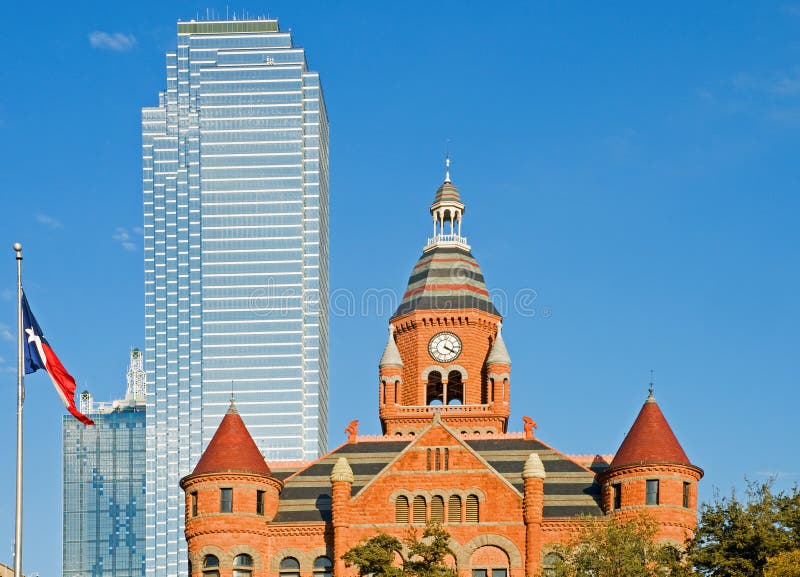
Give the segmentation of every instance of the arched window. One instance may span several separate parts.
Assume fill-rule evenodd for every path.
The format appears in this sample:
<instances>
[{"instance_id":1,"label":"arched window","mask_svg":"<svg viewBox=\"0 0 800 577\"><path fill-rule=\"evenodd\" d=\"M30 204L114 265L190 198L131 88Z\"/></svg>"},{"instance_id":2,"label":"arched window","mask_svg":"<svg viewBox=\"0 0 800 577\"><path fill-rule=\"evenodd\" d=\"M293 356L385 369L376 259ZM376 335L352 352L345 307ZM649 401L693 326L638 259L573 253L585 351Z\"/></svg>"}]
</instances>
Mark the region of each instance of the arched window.
<instances>
[{"instance_id":1,"label":"arched window","mask_svg":"<svg viewBox=\"0 0 800 577\"><path fill-rule=\"evenodd\" d=\"M477 523L480 521L479 508L479 501L477 495L468 495L466 501L466 522L471 523Z\"/></svg>"},{"instance_id":2,"label":"arched window","mask_svg":"<svg viewBox=\"0 0 800 577\"><path fill-rule=\"evenodd\" d=\"M443 386L441 373L437 371L431 371L428 376L428 380L426 390L426 405L439 405L443 404Z\"/></svg>"},{"instance_id":3,"label":"arched window","mask_svg":"<svg viewBox=\"0 0 800 577\"><path fill-rule=\"evenodd\" d=\"M551 577L555 575L558 564L562 561L562 557L558 554L553 552L550 552L544 556L542 563L543 575L545 577Z\"/></svg>"},{"instance_id":4,"label":"arched window","mask_svg":"<svg viewBox=\"0 0 800 577\"><path fill-rule=\"evenodd\" d=\"M219 577L219 559L214 555L209 554L204 557L203 562L203 577Z\"/></svg>"},{"instance_id":5,"label":"arched window","mask_svg":"<svg viewBox=\"0 0 800 577\"><path fill-rule=\"evenodd\" d=\"M300 565L297 559L293 557L286 557L281 560L279 567L279 575L282 577L300 577Z\"/></svg>"},{"instance_id":6,"label":"arched window","mask_svg":"<svg viewBox=\"0 0 800 577\"><path fill-rule=\"evenodd\" d=\"M419 495L414 498L413 505L413 523L420 523L424 524L426 521L426 501L424 497Z\"/></svg>"},{"instance_id":7,"label":"arched window","mask_svg":"<svg viewBox=\"0 0 800 577\"><path fill-rule=\"evenodd\" d=\"M448 523L461 523L461 513L462 505L461 498L457 495L453 495L449 498L448 505L448 510L447 519Z\"/></svg>"},{"instance_id":8,"label":"arched window","mask_svg":"<svg viewBox=\"0 0 800 577\"><path fill-rule=\"evenodd\" d=\"M446 396L446 401L448 405L461 405L464 401L464 387L461 372L453 370L449 372L448 377Z\"/></svg>"},{"instance_id":9,"label":"arched window","mask_svg":"<svg viewBox=\"0 0 800 577\"><path fill-rule=\"evenodd\" d=\"M315 559L313 566L313 573L314 577L332 577L333 564L330 559L326 556L320 556Z\"/></svg>"},{"instance_id":10,"label":"arched window","mask_svg":"<svg viewBox=\"0 0 800 577\"><path fill-rule=\"evenodd\" d=\"M437 495L432 497L431 504L431 512L430 521L437 523L444 523L444 499L440 496Z\"/></svg>"},{"instance_id":11,"label":"arched window","mask_svg":"<svg viewBox=\"0 0 800 577\"><path fill-rule=\"evenodd\" d=\"M395 522L404 524L409 522L409 502L407 496L401 495L396 498L395 507Z\"/></svg>"},{"instance_id":12,"label":"arched window","mask_svg":"<svg viewBox=\"0 0 800 577\"><path fill-rule=\"evenodd\" d=\"M251 577L253 570L253 558L248 554L240 554L235 556L233 563L233 577Z\"/></svg>"}]
</instances>

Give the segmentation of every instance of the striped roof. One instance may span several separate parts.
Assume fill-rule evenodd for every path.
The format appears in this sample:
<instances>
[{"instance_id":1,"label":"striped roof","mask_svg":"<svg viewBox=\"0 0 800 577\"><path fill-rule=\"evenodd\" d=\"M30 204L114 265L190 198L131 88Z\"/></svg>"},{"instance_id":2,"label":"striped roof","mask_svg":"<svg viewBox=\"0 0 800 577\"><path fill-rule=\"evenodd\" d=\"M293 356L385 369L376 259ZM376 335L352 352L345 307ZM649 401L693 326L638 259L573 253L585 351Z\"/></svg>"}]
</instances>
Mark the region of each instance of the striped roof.
<instances>
[{"instance_id":1,"label":"striped roof","mask_svg":"<svg viewBox=\"0 0 800 577\"><path fill-rule=\"evenodd\" d=\"M561 518L582 515L602 516L600 505L600 489L593 473L536 439L526 439L514 434L481 439L466 439L465 443L522 494L524 490L523 469L531 453L536 452L543 463L546 473L544 484L544 518ZM273 475L283 479L285 484L280 494L279 507L274 523L326 522L331 520L331 494L330 473L340 457L346 457L354 476L351 493L354 497L368 483L382 471L413 441L408 439L394 440L389 436L377 441L359 438L358 442L345 444L294 474L273 470Z\"/></svg>"},{"instance_id":2,"label":"striped roof","mask_svg":"<svg viewBox=\"0 0 800 577\"><path fill-rule=\"evenodd\" d=\"M463 211L464 211L464 206L458 190L448 179L437 189L434 200L431 206L431 212L442 205L455 205Z\"/></svg>"},{"instance_id":3,"label":"striped roof","mask_svg":"<svg viewBox=\"0 0 800 577\"><path fill-rule=\"evenodd\" d=\"M416 310L448 310L473 308L500 316L489 296L480 267L468 249L460 246L444 246L440 245L424 251L411 273L406 291L394 317Z\"/></svg>"}]
</instances>

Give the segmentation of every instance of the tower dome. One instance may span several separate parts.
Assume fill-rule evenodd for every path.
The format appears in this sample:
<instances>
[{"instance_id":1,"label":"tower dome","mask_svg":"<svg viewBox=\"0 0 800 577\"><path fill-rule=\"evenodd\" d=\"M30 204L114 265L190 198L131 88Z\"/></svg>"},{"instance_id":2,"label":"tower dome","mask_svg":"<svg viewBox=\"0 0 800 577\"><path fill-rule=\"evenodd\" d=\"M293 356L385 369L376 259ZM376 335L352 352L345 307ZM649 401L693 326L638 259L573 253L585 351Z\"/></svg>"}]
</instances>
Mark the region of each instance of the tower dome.
<instances>
[{"instance_id":1,"label":"tower dome","mask_svg":"<svg viewBox=\"0 0 800 577\"><path fill-rule=\"evenodd\" d=\"M510 358L498 330L502 318L492 302L481 270L461 232L461 223L465 208L457 188L451 183L448 158L444 182L437 189L430 211L433 221L433 232L411 273L402 300L390 320L390 336L380 362L379 398L381 423L384 434L411 434L425 429L435 415L448 425L462 431L494 433L506 433L509 413L509 382ZM496 361L490 368L486 363L487 358Z\"/></svg>"},{"instance_id":2,"label":"tower dome","mask_svg":"<svg viewBox=\"0 0 800 577\"><path fill-rule=\"evenodd\" d=\"M465 209L458 190L450 181L449 156L446 161L447 170L444 182L437 190L430 211L433 221L433 236L429 238L423 253L412 270L405 293L394 317L418 310L441 310L474 309L500 316L490 298L481 269L472 254L466 238L461 233L462 219Z\"/></svg>"}]
</instances>

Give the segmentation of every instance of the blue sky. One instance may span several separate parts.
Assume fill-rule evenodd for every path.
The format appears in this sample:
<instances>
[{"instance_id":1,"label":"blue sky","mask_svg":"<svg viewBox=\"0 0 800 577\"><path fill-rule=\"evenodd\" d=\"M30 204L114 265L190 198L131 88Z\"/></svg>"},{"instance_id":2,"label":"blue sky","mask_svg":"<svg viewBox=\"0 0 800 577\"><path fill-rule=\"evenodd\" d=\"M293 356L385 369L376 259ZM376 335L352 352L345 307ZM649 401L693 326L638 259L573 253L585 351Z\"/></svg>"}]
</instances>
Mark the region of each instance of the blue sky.
<instances>
[{"instance_id":1,"label":"blue sky","mask_svg":"<svg viewBox=\"0 0 800 577\"><path fill-rule=\"evenodd\" d=\"M521 415L535 418L540 438L568 453L611 453L618 447L646 396L650 370L655 370L656 397L691 459L706 470L700 498L776 474L779 488L800 480L797 458L800 321L800 162L800 3L672 3L666 5L509 2L500 7L478 2L277 2L230 6L228 11L278 17L322 77L331 128L331 280L337 299L352 294L358 304L371 291L386 289L400 295L429 233L428 205L443 177L443 157L449 140L453 180L467 205L463 226L491 289L506 291L504 336L513 360L511 429L522 430ZM36 8L5 6L0 75L0 241L5 264L0 280L0 369L2 457L9 470L0 480L0 561L10 562L13 536L15 364L15 268L11 243L25 245L25 283L31 305L51 344L71 373L101 401L122 396L128 351L143 344L143 306L140 107L154 105L165 84L164 53L176 45L176 20L204 16L207 7L224 16L225 3L145 2L39 3ZM61 563L61 417L64 412L45 374L27 378L25 572L58 575ZM356 312L331 317L330 446L343 442L346 423L358 418L362 433L377 433L377 368L390 311L358 306Z\"/></svg>"}]
</instances>

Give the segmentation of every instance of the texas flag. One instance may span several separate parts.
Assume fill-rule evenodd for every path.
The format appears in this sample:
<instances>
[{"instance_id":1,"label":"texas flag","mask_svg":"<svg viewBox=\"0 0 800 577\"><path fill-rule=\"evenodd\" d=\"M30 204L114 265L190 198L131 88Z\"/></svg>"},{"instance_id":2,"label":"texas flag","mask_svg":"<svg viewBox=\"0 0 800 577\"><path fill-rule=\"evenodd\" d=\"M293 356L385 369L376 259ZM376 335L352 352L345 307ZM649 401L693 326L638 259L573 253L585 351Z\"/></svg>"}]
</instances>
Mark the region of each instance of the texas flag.
<instances>
[{"instance_id":1,"label":"texas flag","mask_svg":"<svg viewBox=\"0 0 800 577\"><path fill-rule=\"evenodd\" d=\"M76 388L75 380L65 369L58 358L50 347L29 307L26 297L23 292L21 305L23 318L23 339L25 374L31 374L43 368L49 375L57 392L68 411L87 426L95 424L91 419L79 412L75 404L74 396Z\"/></svg>"}]
</instances>

